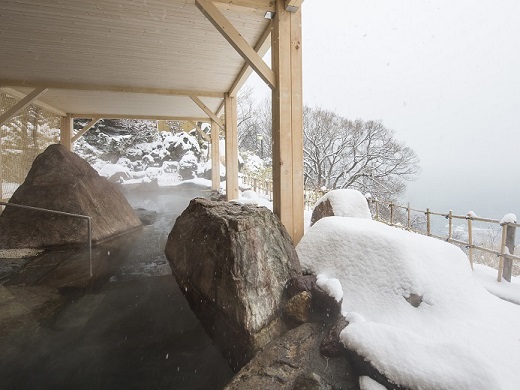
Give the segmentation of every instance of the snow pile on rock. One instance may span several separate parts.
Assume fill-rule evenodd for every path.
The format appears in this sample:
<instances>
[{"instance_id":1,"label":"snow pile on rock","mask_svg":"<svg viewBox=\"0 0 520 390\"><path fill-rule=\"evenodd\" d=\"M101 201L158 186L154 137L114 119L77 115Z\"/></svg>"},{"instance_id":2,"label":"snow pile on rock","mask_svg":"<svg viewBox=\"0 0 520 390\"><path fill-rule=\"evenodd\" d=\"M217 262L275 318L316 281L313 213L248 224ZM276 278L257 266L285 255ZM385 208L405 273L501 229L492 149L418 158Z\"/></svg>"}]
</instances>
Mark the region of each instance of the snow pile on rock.
<instances>
[{"instance_id":1,"label":"snow pile on rock","mask_svg":"<svg viewBox=\"0 0 520 390\"><path fill-rule=\"evenodd\" d=\"M335 216L361 218L368 219L372 219L369 208L368 207L366 198L359 191L350 189L338 189L329 192L319 199L316 204L317 205L328 200L332 206Z\"/></svg>"},{"instance_id":2,"label":"snow pile on rock","mask_svg":"<svg viewBox=\"0 0 520 390\"><path fill-rule=\"evenodd\" d=\"M391 382L412 389L518 389L517 367L520 360L520 308L488 293L474 278L465 255L461 250L445 242L394 228L368 219L330 217L319 220L302 239L297 248L302 267L315 273L337 278L343 287L343 311L350 323L341 334L342 341L346 347L368 361Z\"/></svg>"}]
</instances>

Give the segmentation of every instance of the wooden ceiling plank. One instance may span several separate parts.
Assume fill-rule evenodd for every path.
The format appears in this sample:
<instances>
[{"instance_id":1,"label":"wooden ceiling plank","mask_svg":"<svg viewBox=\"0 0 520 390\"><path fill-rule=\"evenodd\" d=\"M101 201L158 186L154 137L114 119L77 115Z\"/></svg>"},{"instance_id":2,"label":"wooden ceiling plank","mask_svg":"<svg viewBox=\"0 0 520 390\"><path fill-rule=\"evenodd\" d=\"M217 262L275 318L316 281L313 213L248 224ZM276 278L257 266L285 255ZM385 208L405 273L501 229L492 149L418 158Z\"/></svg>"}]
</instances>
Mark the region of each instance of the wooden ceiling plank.
<instances>
[{"instance_id":1,"label":"wooden ceiling plank","mask_svg":"<svg viewBox=\"0 0 520 390\"><path fill-rule=\"evenodd\" d=\"M260 56L249 44L230 22L212 2L208 0L195 0L196 5L214 26L244 59L272 89L276 89L276 78L275 74L267 65Z\"/></svg>"},{"instance_id":2,"label":"wooden ceiling plank","mask_svg":"<svg viewBox=\"0 0 520 390\"><path fill-rule=\"evenodd\" d=\"M12 87L23 87L42 88L55 89L72 90L95 91L111 92L132 93L150 94L174 96L193 96L223 98L225 92L197 91L162 88L132 87L128 86L103 85L59 82L35 81L20 80L4 79L0 79L0 85Z\"/></svg>"},{"instance_id":3,"label":"wooden ceiling plank","mask_svg":"<svg viewBox=\"0 0 520 390\"><path fill-rule=\"evenodd\" d=\"M103 118L94 118L77 133L72 137L71 142L73 143L76 141L95 125L98 122Z\"/></svg>"},{"instance_id":4,"label":"wooden ceiling plank","mask_svg":"<svg viewBox=\"0 0 520 390\"><path fill-rule=\"evenodd\" d=\"M68 115L64 111L57 109L57 108L42 102L39 100L35 100L31 103L35 105L36 105L48 111L60 116L64 116ZM11 88L6 87L2 87L0 90L1 91L9 95L19 99L23 99L27 95L16 90Z\"/></svg>"},{"instance_id":5,"label":"wooden ceiling plank","mask_svg":"<svg viewBox=\"0 0 520 390\"><path fill-rule=\"evenodd\" d=\"M274 11L275 7L274 4L275 4L273 0L213 0L217 3L223 3L237 6L241 7L257 9L257 10Z\"/></svg>"},{"instance_id":6,"label":"wooden ceiling plank","mask_svg":"<svg viewBox=\"0 0 520 390\"><path fill-rule=\"evenodd\" d=\"M18 102L12 107L0 116L0 126L4 125L8 121L22 110L29 105L40 96L49 90L46 88L37 88L33 90L33 91Z\"/></svg>"},{"instance_id":7,"label":"wooden ceiling plank","mask_svg":"<svg viewBox=\"0 0 520 390\"><path fill-rule=\"evenodd\" d=\"M190 96L190 97L206 114L222 128L224 129L224 126L222 122L197 96Z\"/></svg>"}]
</instances>

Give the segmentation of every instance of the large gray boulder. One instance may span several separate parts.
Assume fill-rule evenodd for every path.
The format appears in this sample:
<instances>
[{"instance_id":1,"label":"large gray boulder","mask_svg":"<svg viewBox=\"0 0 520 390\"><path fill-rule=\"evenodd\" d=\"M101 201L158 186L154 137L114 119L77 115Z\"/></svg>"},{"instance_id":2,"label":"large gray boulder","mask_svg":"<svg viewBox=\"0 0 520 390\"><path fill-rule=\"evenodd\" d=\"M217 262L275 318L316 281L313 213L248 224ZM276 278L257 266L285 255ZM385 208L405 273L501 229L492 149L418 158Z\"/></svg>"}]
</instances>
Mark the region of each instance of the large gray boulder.
<instances>
[{"instance_id":1,"label":"large gray boulder","mask_svg":"<svg viewBox=\"0 0 520 390\"><path fill-rule=\"evenodd\" d=\"M322 390L345 389L357 389L358 376L354 374L346 356L340 356L332 359L322 356L319 351L319 345L330 329L330 325L314 323L305 323L296 328L289 331L280 338L272 342L259 353L237 374L225 388L225 390L260 389L295 390Z\"/></svg>"},{"instance_id":2,"label":"large gray boulder","mask_svg":"<svg viewBox=\"0 0 520 390\"><path fill-rule=\"evenodd\" d=\"M288 234L278 218L266 208L197 198L191 201L190 205L177 219L167 241L165 252L179 286L208 333L224 353L233 369L237 370L250 360L258 350L285 331L285 326L280 318L284 287L286 281L302 273L294 247Z\"/></svg>"},{"instance_id":3,"label":"large gray boulder","mask_svg":"<svg viewBox=\"0 0 520 390\"><path fill-rule=\"evenodd\" d=\"M67 150L61 145L56 144L50 146L36 158L23 184L18 188L10 199L12 203L89 216L92 220L92 238L94 242L103 240L141 226L141 222L124 196L118 188L101 176L84 160L77 155ZM87 240L87 221L82 219L7 206L0 216L0 248L41 248L68 245L84 245Z\"/></svg>"}]
</instances>

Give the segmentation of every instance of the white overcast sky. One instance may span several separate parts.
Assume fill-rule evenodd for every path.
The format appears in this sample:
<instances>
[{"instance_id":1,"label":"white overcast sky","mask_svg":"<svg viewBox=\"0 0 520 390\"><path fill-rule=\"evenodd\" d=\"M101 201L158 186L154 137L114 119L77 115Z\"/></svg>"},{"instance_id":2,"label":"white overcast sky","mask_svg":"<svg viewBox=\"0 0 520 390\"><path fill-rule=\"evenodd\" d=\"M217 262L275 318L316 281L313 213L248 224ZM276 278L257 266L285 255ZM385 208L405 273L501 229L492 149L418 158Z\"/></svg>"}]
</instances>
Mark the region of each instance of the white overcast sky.
<instances>
[{"instance_id":1,"label":"white overcast sky","mask_svg":"<svg viewBox=\"0 0 520 390\"><path fill-rule=\"evenodd\" d=\"M516 0L305 0L303 7L303 27L304 103L332 110L350 119L381 120L389 128L395 130L396 138L412 148L421 160L422 173L419 180L410 184L406 198L413 206L445 212L450 208L461 214L473 209L479 215L500 218L505 212L515 212L520 215L520 20L520 1Z\"/></svg>"}]
</instances>

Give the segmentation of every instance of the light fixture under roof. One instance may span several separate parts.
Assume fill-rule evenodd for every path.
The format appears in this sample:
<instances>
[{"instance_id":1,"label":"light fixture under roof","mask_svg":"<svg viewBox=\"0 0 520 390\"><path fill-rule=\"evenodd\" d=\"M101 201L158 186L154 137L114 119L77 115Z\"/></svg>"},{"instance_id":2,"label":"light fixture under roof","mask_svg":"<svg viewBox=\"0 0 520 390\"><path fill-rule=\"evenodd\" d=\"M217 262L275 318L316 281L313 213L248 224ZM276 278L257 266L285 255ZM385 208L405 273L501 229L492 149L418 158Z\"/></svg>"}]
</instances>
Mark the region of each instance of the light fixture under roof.
<instances>
[{"instance_id":1,"label":"light fixture under roof","mask_svg":"<svg viewBox=\"0 0 520 390\"><path fill-rule=\"evenodd\" d=\"M264 18L269 19L270 19L270 20L274 18L275 14L275 12L273 11L266 11L265 16L264 14Z\"/></svg>"}]
</instances>

